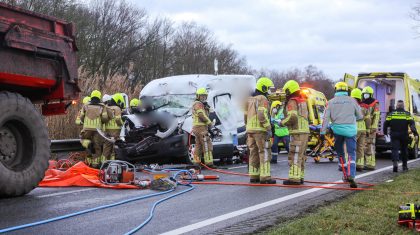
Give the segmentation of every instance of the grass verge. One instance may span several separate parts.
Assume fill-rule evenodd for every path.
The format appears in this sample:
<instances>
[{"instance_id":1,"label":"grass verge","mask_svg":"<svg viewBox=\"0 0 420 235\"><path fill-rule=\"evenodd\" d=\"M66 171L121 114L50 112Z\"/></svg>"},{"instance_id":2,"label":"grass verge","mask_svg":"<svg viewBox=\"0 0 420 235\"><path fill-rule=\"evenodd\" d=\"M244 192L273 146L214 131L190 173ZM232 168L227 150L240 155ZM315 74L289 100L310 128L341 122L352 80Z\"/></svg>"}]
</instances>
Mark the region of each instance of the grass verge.
<instances>
[{"instance_id":1,"label":"grass verge","mask_svg":"<svg viewBox=\"0 0 420 235\"><path fill-rule=\"evenodd\" d=\"M325 207L321 207L318 211L294 220L280 224L262 233L271 235L278 234L412 234L419 234L397 224L398 214L398 206L408 203L420 203L420 169L415 169L399 175L391 182L382 184L375 186L373 191L366 191L355 193L339 201Z\"/></svg>"}]
</instances>

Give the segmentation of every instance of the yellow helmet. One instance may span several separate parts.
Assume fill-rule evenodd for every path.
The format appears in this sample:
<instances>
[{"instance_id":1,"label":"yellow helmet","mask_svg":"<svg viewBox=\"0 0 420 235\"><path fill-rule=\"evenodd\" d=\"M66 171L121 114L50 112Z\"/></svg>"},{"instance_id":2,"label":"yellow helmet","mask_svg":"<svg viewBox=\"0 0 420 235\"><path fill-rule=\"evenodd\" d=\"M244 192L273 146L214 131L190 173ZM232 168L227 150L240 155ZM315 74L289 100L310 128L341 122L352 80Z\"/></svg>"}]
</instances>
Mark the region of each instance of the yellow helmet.
<instances>
[{"instance_id":1,"label":"yellow helmet","mask_svg":"<svg viewBox=\"0 0 420 235\"><path fill-rule=\"evenodd\" d=\"M363 88L362 93L365 94L366 93L372 95L374 94L374 90L369 86L367 86Z\"/></svg>"},{"instance_id":2,"label":"yellow helmet","mask_svg":"<svg viewBox=\"0 0 420 235\"><path fill-rule=\"evenodd\" d=\"M298 83L294 80L290 80L286 82L283 87L283 91L288 95L295 93L295 92L300 90L300 87Z\"/></svg>"},{"instance_id":3,"label":"yellow helmet","mask_svg":"<svg viewBox=\"0 0 420 235\"><path fill-rule=\"evenodd\" d=\"M91 97L92 98L97 97L95 98L101 99L102 94L101 93L100 91L96 90L92 91L90 98Z\"/></svg>"},{"instance_id":4,"label":"yellow helmet","mask_svg":"<svg viewBox=\"0 0 420 235\"><path fill-rule=\"evenodd\" d=\"M140 100L136 98L133 98L130 102L130 107L136 107L140 105Z\"/></svg>"},{"instance_id":5,"label":"yellow helmet","mask_svg":"<svg viewBox=\"0 0 420 235\"><path fill-rule=\"evenodd\" d=\"M337 82L335 85L335 90L338 91L348 91L348 87L347 83L343 82Z\"/></svg>"},{"instance_id":6,"label":"yellow helmet","mask_svg":"<svg viewBox=\"0 0 420 235\"><path fill-rule=\"evenodd\" d=\"M117 93L113 95L112 98L116 104L120 107L124 108L125 106L124 98L122 94L121 93Z\"/></svg>"},{"instance_id":7,"label":"yellow helmet","mask_svg":"<svg viewBox=\"0 0 420 235\"><path fill-rule=\"evenodd\" d=\"M197 89L196 93L197 97L199 95L208 95L208 93L206 89L207 88L199 88L200 89Z\"/></svg>"},{"instance_id":8,"label":"yellow helmet","mask_svg":"<svg viewBox=\"0 0 420 235\"><path fill-rule=\"evenodd\" d=\"M263 93L267 93L268 92L270 88L274 88L274 84L270 78L266 77L262 77L260 78L259 78L256 84L256 89L261 92Z\"/></svg>"},{"instance_id":9,"label":"yellow helmet","mask_svg":"<svg viewBox=\"0 0 420 235\"><path fill-rule=\"evenodd\" d=\"M351 97L358 99L360 99L361 101L362 97L362 91L360 89L356 88L352 90L351 93Z\"/></svg>"},{"instance_id":10,"label":"yellow helmet","mask_svg":"<svg viewBox=\"0 0 420 235\"><path fill-rule=\"evenodd\" d=\"M272 109L277 106L280 105L281 107L281 102L276 100L277 101L273 101L271 105L271 109Z\"/></svg>"},{"instance_id":11,"label":"yellow helmet","mask_svg":"<svg viewBox=\"0 0 420 235\"><path fill-rule=\"evenodd\" d=\"M91 101L91 97L87 96L83 98L82 102L83 104L87 104Z\"/></svg>"}]
</instances>

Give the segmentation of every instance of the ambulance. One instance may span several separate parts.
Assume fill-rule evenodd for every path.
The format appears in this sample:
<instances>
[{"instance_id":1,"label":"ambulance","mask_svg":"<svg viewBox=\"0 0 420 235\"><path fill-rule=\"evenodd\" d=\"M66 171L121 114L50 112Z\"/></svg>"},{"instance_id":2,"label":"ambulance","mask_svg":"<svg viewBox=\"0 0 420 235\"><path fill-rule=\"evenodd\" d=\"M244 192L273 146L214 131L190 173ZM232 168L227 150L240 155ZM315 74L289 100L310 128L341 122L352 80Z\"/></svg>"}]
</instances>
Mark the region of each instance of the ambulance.
<instances>
[{"instance_id":1,"label":"ambulance","mask_svg":"<svg viewBox=\"0 0 420 235\"><path fill-rule=\"evenodd\" d=\"M391 144L385 140L383 125L387 114L395 109L395 106L398 100L403 100L405 105L405 109L413 115L417 129L420 128L420 113L418 109L420 106L420 81L412 78L407 74L402 72L372 72L370 73L359 73L357 77L347 74L344 75L344 81L348 84L351 89L358 87L360 90L367 86L373 87L374 93L374 98L378 100L380 105L380 120L378 130L376 136L377 136L376 143L376 152L381 153L388 150L391 150ZM409 158L414 159L418 157L418 147L419 143L411 133L410 135L409 148Z\"/></svg>"}]
</instances>

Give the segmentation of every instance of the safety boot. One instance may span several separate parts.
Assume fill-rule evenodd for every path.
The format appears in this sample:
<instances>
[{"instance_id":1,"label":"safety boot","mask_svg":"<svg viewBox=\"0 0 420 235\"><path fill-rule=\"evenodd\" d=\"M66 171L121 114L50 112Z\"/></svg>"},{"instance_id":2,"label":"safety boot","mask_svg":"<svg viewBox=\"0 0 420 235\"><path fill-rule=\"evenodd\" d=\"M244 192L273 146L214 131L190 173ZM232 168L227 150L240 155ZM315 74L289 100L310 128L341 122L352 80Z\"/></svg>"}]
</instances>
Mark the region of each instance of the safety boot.
<instances>
[{"instance_id":1,"label":"safety boot","mask_svg":"<svg viewBox=\"0 0 420 235\"><path fill-rule=\"evenodd\" d=\"M260 184L276 184L276 180L272 179L267 179L269 180L262 180L261 179Z\"/></svg>"},{"instance_id":2,"label":"safety boot","mask_svg":"<svg viewBox=\"0 0 420 235\"><path fill-rule=\"evenodd\" d=\"M301 178L300 180L300 184L304 184L304 178Z\"/></svg>"},{"instance_id":3,"label":"safety boot","mask_svg":"<svg viewBox=\"0 0 420 235\"><path fill-rule=\"evenodd\" d=\"M283 183L283 185L301 185L302 184L301 181L288 180L284 180Z\"/></svg>"},{"instance_id":4,"label":"safety boot","mask_svg":"<svg viewBox=\"0 0 420 235\"><path fill-rule=\"evenodd\" d=\"M364 170L372 171L375 170L375 167L373 166L366 166L365 165Z\"/></svg>"},{"instance_id":5,"label":"safety boot","mask_svg":"<svg viewBox=\"0 0 420 235\"><path fill-rule=\"evenodd\" d=\"M273 164L277 164L277 160L272 159L271 161L270 159L270 163Z\"/></svg>"},{"instance_id":6,"label":"safety boot","mask_svg":"<svg viewBox=\"0 0 420 235\"><path fill-rule=\"evenodd\" d=\"M250 181L250 183L259 183L260 181L260 179L255 179L251 178Z\"/></svg>"},{"instance_id":7,"label":"safety boot","mask_svg":"<svg viewBox=\"0 0 420 235\"><path fill-rule=\"evenodd\" d=\"M357 188L357 184L356 183L352 177L349 177L348 180L349 183L351 188Z\"/></svg>"},{"instance_id":8,"label":"safety boot","mask_svg":"<svg viewBox=\"0 0 420 235\"><path fill-rule=\"evenodd\" d=\"M397 161L393 161L393 172L398 172L398 162Z\"/></svg>"},{"instance_id":9,"label":"safety boot","mask_svg":"<svg viewBox=\"0 0 420 235\"><path fill-rule=\"evenodd\" d=\"M408 171L407 162L405 161L403 161L403 171Z\"/></svg>"},{"instance_id":10,"label":"safety boot","mask_svg":"<svg viewBox=\"0 0 420 235\"><path fill-rule=\"evenodd\" d=\"M358 167L357 165L356 170L356 171L361 172L363 171L363 167L362 166Z\"/></svg>"}]
</instances>

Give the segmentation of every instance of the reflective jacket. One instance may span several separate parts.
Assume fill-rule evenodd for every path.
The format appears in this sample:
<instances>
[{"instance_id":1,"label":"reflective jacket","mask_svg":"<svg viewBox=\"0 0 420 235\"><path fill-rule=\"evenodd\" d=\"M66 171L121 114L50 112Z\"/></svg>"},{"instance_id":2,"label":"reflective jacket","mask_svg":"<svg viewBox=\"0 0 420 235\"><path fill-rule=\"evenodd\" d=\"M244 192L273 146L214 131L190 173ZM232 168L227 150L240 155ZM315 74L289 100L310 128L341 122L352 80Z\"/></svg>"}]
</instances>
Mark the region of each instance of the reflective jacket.
<instances>
[{"instance_id":1,"label":"reflective jacket","mask_svg":"<svg viewBox=\"0 0 420 235\"><path fill-rule=\"evenodd\" d=\"M246 129L247 133L258 133L271 131L271 126L268 112L269 108L269 102L267 98L263 95L258 93L253 96L249 97L247 103L247 111L245 116L246 125Z\"/></svg>"},{"instance_id":2,"label":"reflective jacket","mask_svg":"<svg viewBox=\"0 0 420 235\"><path fill-rule=\"evenodd\" d=\"M417 133L414 120L410 113L406 111L403 109L396 109L398 110L392 112L386 117L386 121L384 123L384 134L387 135L388 133L388 128L392 129L391 130L391 135L404 135L408 136L408 128L410 128L413 133Z\"/></svg>"},{"instance_id":3,"label":"reflective jacket","mask_svg":"<svg viewBox=\"0 0 420 235\"><path fill-rule=\"evenodd\" d=\"M90 104L83 106L82 110L81 111L80 119L83 120L83 130L95 130L98 128L102 130L103 128L103 123L107 122L108 121L108 117L105 106L103 104L99 103L100 104Z\"/></svg>"},{"instance_id":4,"label":"reflective jacket","mask_svg":"<svg viewBox=\"0 0 420 235\"><path fill-rule=\"evenodd\" d=\"M283 126L280 126L279 123L283 118L284 120L284 113L283 109L280 109L274 117L273 119L272 117L272 122L274 125L274 134L279 137L281 137L288 136L289 134L288 128Z\"/></svg>"},{"instance_id":5,"label":"reflective jacket","mask_svg":"<svg viewBox=\"0 0 420 235\"><path fill-rule=\"evenodd\" d=\"M378 128L380 116L380 109L379 102L375 99L374 99L371 98L364 101L363 102L364 107L366 107L370 116L370 122L371 124L369 130L377 130Z\"/></svg>"},{"instance_id":6,"label":"reflective jacket","mask_svg":"<svg viewBox=\"0 0 420 235\"><path fill-rule=\"evenodd\" d=\"M370 127L370 114L368 108L367 109L363 103L359 103L359 104L363 118L364 119L357 120L357 132L360 133L365 133L367 129L371 128Z\"/></svg>"},{"instance_id":7,"label":"reflective jacket","mask_svg":"<svg viewBox=\"0 0 420 235\"><path fill-rule=\"evenodd\" d=\"M106 110L108 117L109 121L105 123L105 130L120 130L123 123L121 116L122 115L122 111L120 107L113 105L115 106L106 106Z\"/></svg>"},{"instance_id":8,"label":"reflective jacket","mask_svg":"<svg viewBox=\"0 0 420 235\"><path fill-rule=\"evenodd\" d=\"M207 126L211 124L212 123L210 119L209 118L209 109L200 101L196 100L193 104L192 112L193 122L193 126Z\"/></svg>"},{"instance_id":9,"label":"reflective jacket","mask_svg":"<svg viewBox=\"0 0 420 235\"><path fill-rule=\"evenodd\" d=\"M309 129L308 114L309 113L308 108L306 101L307 100L300 96L298 97L294 97L290 98L286 105L286 118L280 123L283 125L287 126L290 134L308 134L310 133Z\"/></svg>"}]
</instances>

